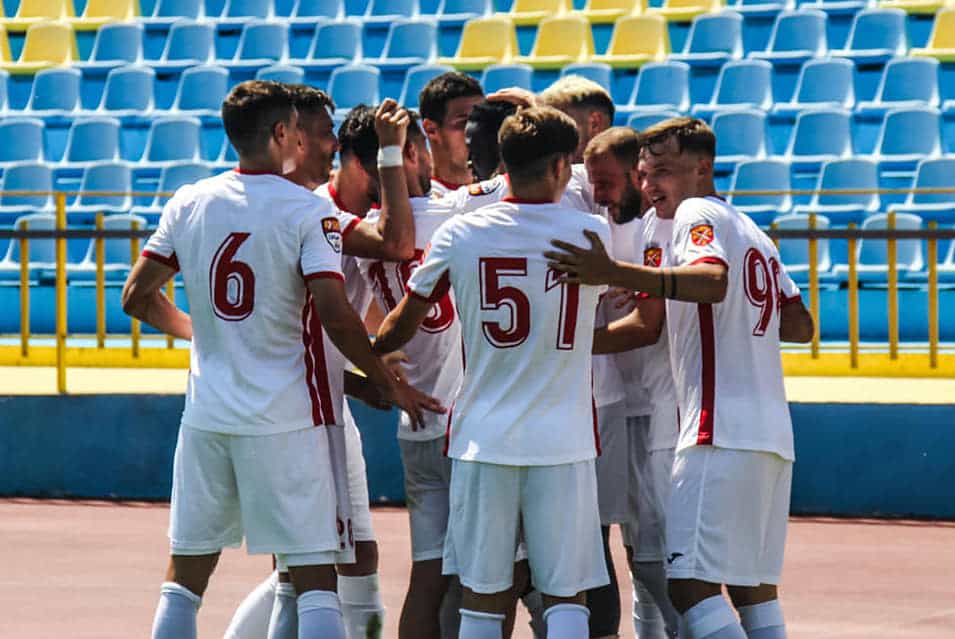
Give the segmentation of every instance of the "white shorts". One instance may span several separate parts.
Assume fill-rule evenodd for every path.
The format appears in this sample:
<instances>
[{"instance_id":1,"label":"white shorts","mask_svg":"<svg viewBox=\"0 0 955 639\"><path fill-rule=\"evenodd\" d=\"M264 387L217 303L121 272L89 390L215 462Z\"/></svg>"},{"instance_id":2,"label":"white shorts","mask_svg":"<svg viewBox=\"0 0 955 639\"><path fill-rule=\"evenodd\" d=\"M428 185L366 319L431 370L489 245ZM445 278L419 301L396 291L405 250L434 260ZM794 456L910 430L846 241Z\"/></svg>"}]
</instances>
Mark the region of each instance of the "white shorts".
<instances>
[{"instance_id":1,"label":"white shorts","mask_svg":"<svg viewBox=\"0 0 955 639\"><path fill-rule=\"evenodd\" d=\"M593 460L550 466L508 466L453 460L450 496L451 511L444 553L443 574L458 574L462 584L477 593L492 594L508 590L513 584L514 559L521 532L526 544L530 570L535 588L544 594L565 597L608 584L596 497L596 476Z\"/></svg>"},{"instance_id":2,"label":"white shorts","mask_svg":"<svg viewBox=\"0 0 955 639\"><path fill-rule=\"evenodd\" d=\"M283 566L335 564L339 545L334 479L330 469L328 438L322 428L311 428L272 435L241 436L210 432L181 426L175 454L169 533L172 555L199 555L215 553L226 547L239 547L245 535L249 554L275 554Z\"/></svg>"},{"instance_id":3,"label":"white shorts","mask_svg":"<svg viewBox=\"0 0 955 639\"><path fill-rule=\"evenodd\" d=\"M631 469L632 454L627 429L626 407L624 401L597 408L598 429L601 446L601 455L597 458L595 463L597 478L599 511L601 524L605 526L628 521L631 507L630 492L626 487L632 488L634 479Z\"/></svg>"},{"instance_id":4,"label":"white shorts","mask_svg":"<svg viewBox=\"0 0 955 639\"><path fill-rule=\"evenodd\" d=\"M351 511L354 541L375 541L376 539L372 525L365 460L364 461L361 436L346 400L344 404L343 419L346 442L347 474L349 493L351 504Z\"/></svg>"},{"instance_id":5,"label":"white shorts","mask_svg":"<svg viewBox=\"0 0 955 639\"><path fill-rule=\"evenodd\" d=\"M695 579L713 583L741 586L756 586L760 584L778 584L782 569L790 502L792 463L772 453L718 448L711 446L695 446L675 453L673 481L667 515L667 547L668 577L672 579Z\"/></svg>"},{"instance_id":6,"label":"white shorts","mask_svg":"<svg viewBox=\"0 0 955 639\"><path fill-rule=\"evenodd\" d=\"M671 478L674 455L674 448L649 451L640 469L640 474L637 484L637 510L633 519L621 527L625 546L632 547L634 560L641 562L654 562L663 561L666 555L665 548L665 516L671 488Z\"/></svg>"},{"instance_id":7,"label":"white shorts","mask_svg":"<svg viewBox=\"0 0 955 639\"><path fill-rule=\"evenodd\" d=\"M449 512L449 492L451 480L451 460L444 455L444 437L423 441L398 439L404 471L404 483L411 530L412 561L421 561L442 559Z\"/></svg>"}]
</instances>

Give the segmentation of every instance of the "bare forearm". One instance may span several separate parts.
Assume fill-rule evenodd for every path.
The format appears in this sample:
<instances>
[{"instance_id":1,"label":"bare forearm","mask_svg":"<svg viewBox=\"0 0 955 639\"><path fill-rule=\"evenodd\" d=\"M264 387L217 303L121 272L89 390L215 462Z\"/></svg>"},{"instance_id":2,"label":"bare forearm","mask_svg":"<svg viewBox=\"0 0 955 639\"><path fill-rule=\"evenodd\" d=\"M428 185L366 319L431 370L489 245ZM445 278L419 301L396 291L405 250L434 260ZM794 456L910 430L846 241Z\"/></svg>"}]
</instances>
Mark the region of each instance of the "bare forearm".
<instances>
[{"instance_id":1,"label":"bare forearm","mask_svg":"<svg viewBox=\"0 0 955 639\"><path fill-rule=\"evenodd\" d=\"M607 326L596 330L594 335L593 354L599 354L618 353L655 344L659 339L662 331L664 313L662 300L656 299L645 299L638 302L639 306L626 316L611 323Z\"/></svg>"},{"instance_id":2,"label":"bare forearm","mask_svg":"<svg viewBox=\"0 0 955 639\"><path fill-rule=\"evenodd\" d=\"M382 238L382 248L386 258L395 261L411 259L414 255L415 241L415 232L413 216L404 170L400 167L387 167L378 169L381 180L382 206L377 228Z\"/></svg>"},{"instance_id":3,"label":"bare forearm","mask_svg":"<svg viewBox=\"0 0 955 639\"><path fill-rule=\"evenodd\" d=\"M176 307L165 295L162 291L156 291L149 295L137 300L127 301L124 305L124 311L128 314L167 334L179 339L192 340L192 330L191 317Z\"/></svg>"},{"instance_id":4,"label":"bare forearm","mask_svg":"<svg viewBox=\"0 0 955 639\"><path fill-rule=\"evenodd\" d=\"M320 312L324 329L334 344L344 356L367 375L369 380L376 385L386 388L393 380L381 361L372 351L370 342L359 317L349 304L344 307L332 310L323 308Z\"/></svg>"},{"instance_id":5,"label":"bare forearm","mask_svg":"<svg viewBox=\"0 0 955 639\"><path fill-rule=\"evenodd\" d=\"M780 326L779 335L781 342L807 343L812 340L815 330L814 321L810 313L800 301L783 305L780 317Z\"/></svg>"},{"instance_id":6,"label":"bare forearm","mask_svg":"<svg viewBox=\"0 0 955 639\"><path fill-rule=\"evenodd\" d=\"M669 268L653 268L616 261L611 272L609 285L648 293L652 295L672 300L700 303L719 303L725 298L727 283L727 276L725 267L710 264L692 265Z\"/></svg>"},{"instance_id":7,"label":"bare forearm","mask_svg":"<svg viewBox=\"0 0 955 639\"><path fill-rule=\"evenodd\" d=\"M381 354L393 352L401 349L416 334L417 326L399 313L392 312L381 322L374 346L374 352Z\"/></svg>"}]
</instances>

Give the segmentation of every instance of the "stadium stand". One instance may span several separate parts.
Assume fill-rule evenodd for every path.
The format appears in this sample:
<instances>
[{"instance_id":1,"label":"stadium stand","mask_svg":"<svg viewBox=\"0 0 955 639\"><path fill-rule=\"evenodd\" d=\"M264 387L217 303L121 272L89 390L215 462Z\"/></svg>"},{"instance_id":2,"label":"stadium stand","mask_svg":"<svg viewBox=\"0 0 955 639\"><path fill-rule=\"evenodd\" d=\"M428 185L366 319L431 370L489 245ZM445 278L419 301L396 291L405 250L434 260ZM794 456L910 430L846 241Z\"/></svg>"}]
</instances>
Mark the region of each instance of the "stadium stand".
<instances>
[{"instance_id":1,"label":"stadium stand","mask_svg":"<svg viewBox=\"0 0 955 639\"><path fill-rule=\"evenodd\" d=\"M84 31L97 30L111 23L132 21L139 15L139 6L137 0L87 0L84 10L80 16L68 18L67 22L77 31Z\"/></svg>"},{"instance_id":2,"label":"stadium stand","mask_svg":"<svg viewBox=\"0 0 955 639\"><path fill-rule=\"evenodd\" d=\"M827 53L826 26L827 18L825 13L811 9L805 9L798 11L785 11L780 13L775 21L766 51L754 51L747 54L751 58L765 60L777 65L787 65L802 64L814 58L821 58Z\"/></svg>"},{"instance_id":3,"label":"stadium stand","mask_svg":"<svg viewBox=\"0 0 955 639\"><path fill-rule=\"evenodd\" d=\"M464 27L456 56L449 58L443 57L436 60L440 64L446 64L463 71L481 70L494 64L510 64L519 53L516 31L512 19L505 16L493 16L470 21Z\"/></svg>"},{"instance_id":4,"label":"stadium stand","mask_svg":"<svg viewBox=\"0 0 955 639\"><path fill-rule=\"evenodd\" d=\"M615 68L637 68L648 62L662 62L670 52L669 36L665 20L659 16L626 16L615 22L607 53L594 55L592 61L605 63Z\"/></svg>"},{"instance_id":5,"label":"stadium stand","mask_svg":"<svg viewBox=\"0 0 955 639\"><path fill-rule=\"evenodd\" d=\"M551 17L558 17L573 10L570 0L514 0L513 4L507 15L515 25L536 25L545 19Z\"/></svg>"},{"instance_id":6,"label":"stadium stand","mask_svg":"<svg viewBox=\"0 0 955 639\"><path fill-rule=\"evenodd\" d=\"M911 49L911 55L933 57L942 62L955 62L955 8L944 8L937 13L927 46L923 48L915 48Z\"/></svg>"},{"instance_id":7,"label":"stadium stand","mask_svg":"<svg viewBox=\"0 0 955 639\"><path fill-rule=\"evenodd\" d=\"M495 64L484 69L481 78L481 83L486 93L491 93L495 91L509 87L518 87L530 90L532 86L533 68L525 64Z\"/></svg>"},{"instance_id":8,"label":"stadium stand","mask_svg":"<svg viewBox=\"0 0 955 639\"><path fill-rule=\"evenodd\" d=\"M762 226L767 226L778 216L788 214L792 206L792 198L789 192L791 186L789 164L779 159L766 159L762 160L745 160L737 164L732 183L732 193L727 200ZM760 191L776 192L776 194L743 195L739 192Z\"/></svg>"},{"instance_id":9,"label":"stadium stand","mask_svg":"<svg viewBox=\"0 0 955 639\"><path fill-rule=\"evenodd\" d=\"M419 106L419 95L421 91L428 82L435 77L447 72L454 71L451 67L440 65L419 65L411 68L405 77L404 84L398 102L408 108L417 110Z\"/></svg>"},{"instance_id":10,"label":"stadium stand","mask_svg":"<svg viewBox=\"0 0 955 639\"><path fill-rule=\"evenodd\" d=\"M824 163L812 199L808 205L796 205L793 212L799 214L817 213L825 215L838 226L845 226L849 223L861 223L866 217L878 212L880 203L879 195L873 190L878 188L879 181L877 164L871 160L858 158L829 161ZM856 193L838 194L838 190L854 190ZM872 192L858 192L869 190Z\"/></svg>"},{"instance_id":11,"label":"stadium stand","mask_svg":"<svg viewBox=\"0 0 955 639\"><path fill-rule=\"evenodd\" d=\"M62 120L71 116L80 108L80 84L83 74L77 69L69 67L43 69L35 75L29 100L23 115L39 118L49 122L55 120Z\"/></svg>"},{"instance_id":12,"label":"stadium stand","mask_svg":"<svg viewBox=\"0 0 955 639\"><path fill-rule=\"evenodd\" d=\"M514 62L526 64L536 69L559 69L569 64L589 62L594 53L594 45L590 26L586 19L575 15L547 17L540 22L531 55L516 57Z\"/></svg>"},{"instance_id":13,"label":"stadium stand","mask_svg":"<svg viewBox=\"0 0 955 639\"><path fill-rule=\"evenodd\" d=\"M76 167L90 162L107 161L115 161L120 159L120 134L121 124L118 119L110 117L95 117L75 121L70 128L61 164Z\"/></svg>"},{"instance_id":14,"label":"stadium stand","mask_svg":"<svg viewBox=\"0 0 955 639\"><path fill-rule=\"evenodd\" d=\"M788 272L797 284L805 286L809 281L810 259L809 242L805 240L790 239L779 241L780 256ZM802 230L810 228L811 221L809 215L795 213L777 217L774 221L774 227L783 230ZM832 267L829 240L823 239L818 241L817 250L817 269L820 274L828 275ZM818 230L825 230L830 228L830 221L825 215L817 215L813 227Z\"/></svg>"},{"instance_id":15,"label":"stadium stand","mask_svg":"<svg viewBox=\"0 0 955 639\"><path fill-rule=\"evenodd\" d=\"M614 23L626 16L643 14L647 8L647 0L588 0L581 13L585 17L593 23Z\"/></svg>"},{"instance_id":16,"label":"stadium stand","mask_svg":"<svg viewBox=\"0 0 955 639\"><path fill-rule=\"evenodd\" d=\"M43 121L35 118L19 117L9 117L0 122L0 163L28 161L44 161L43 144Z\"/></svg>"},{"instance_id":17,"label":"stadium stand","mask_svg":"<svg viewBox=\"0 0 955 639\"><path fill-rule=\"evenodd\" d=\"M4 25L9 32L27 31L31 27L45 22L66 20L75 16L72 0L21 0L13 17L3 21Z\"/></svg>"},{"instance_id":18,"label":"stadium stand","mask_svg":"<svg viewBox=\"0 0 955 639\"><path fill-rule=\"evenodd\" d=\"M717 12L722 8L722 4L721 0L664 0L662 7L651 7L646 10L647 15L659 15L670 21L688 21L706 13Z\"/></svg>"},{"instance_id":19,"label":"stadium stand","mask_svg":"<svg viewBox=\"0 0 955 639\"><path fill-rule=\"evenodd\" d=\"M103 115L119 119L124 125L147 123L155 107L154 88L156 71L148 67L133 65L113 69L108 73L100 103L94 111L82 113L85 115Z\"/></svg>"},{"instance_id":20,"label":"stadium stand","mask_svg":"<svg viewBox=\"0 0 955 639\"><path fill-rule=\"evenodd\" d=\"M106 23L97 30L92 52L87 60L75 62L73 66L87 74L98 72L104 74L123 65L142 62L143 50L143 26L137 23Z\"/></svg>"},{"instance_id":21,"label":"stadium stand","mask_svg":"<svg viewBox=\"0 0 955 639\"><path fill-rule=\"evenodd\" d=\"M721 68L714 97L709 104L696 105L691 109L694 116L709 119L716 113L743 108L769 110L772 106L772 65L768 62L760 60L740 60L727 63Z\"/></svg>"},{"instance_id":22,"label":"stadium stand","mask_svg":"<svg viewBox=\"0 0 955 639\"><path fill-rule=\"evenodd\" d=\"M712 127L717 139L715 170L718 175L732 173L738 163L747 160L764 158L767 154L766 117L765 113L755 110L736 110L716 113L712 119Z\"/></svg>"},{"instance_id":23,"label":"stadium stand","mask_svg":"<svg viewBox=\"0 0 955 639\"><path fill-rule=\"evenodd\" d=\"M49 164L38 162L19 162L7 166L0 182L0 226L9 226L16 217L35 212L52 213L54 209L53 192L53 170ZM42 193L42 195L10 194L17 191L27 192L31 191Z\"/></svg>"},{"instance_id":24,"label":"stadium stand","mask_svg":"<svg viewBox=\"0 0 955 639\"><path fill-rule=\"evenodd\" d=\"M22 51L18 59L14 61L0 63L0 67L14 74L33 74L41 70L63 65L68 65L79 59L77 44L74 31L69 25L61 22L37 21L30 24L27 29Z\"/></svg>"},{"instance_id":25,"label":"stadium stand","mask_svg":"<svg viewBox=\"0 0 955 639\"><path fill-rule=\"evenodd\" d=\"M361 36L361 23L355 20L349 20L338 22L332 22L320 21L316 26L314 35L306 58L289 60L289 64L300 67L306 71L330 71L337 67L352 63L358 63L362 59Z\"/></svg>"}]
</instances>

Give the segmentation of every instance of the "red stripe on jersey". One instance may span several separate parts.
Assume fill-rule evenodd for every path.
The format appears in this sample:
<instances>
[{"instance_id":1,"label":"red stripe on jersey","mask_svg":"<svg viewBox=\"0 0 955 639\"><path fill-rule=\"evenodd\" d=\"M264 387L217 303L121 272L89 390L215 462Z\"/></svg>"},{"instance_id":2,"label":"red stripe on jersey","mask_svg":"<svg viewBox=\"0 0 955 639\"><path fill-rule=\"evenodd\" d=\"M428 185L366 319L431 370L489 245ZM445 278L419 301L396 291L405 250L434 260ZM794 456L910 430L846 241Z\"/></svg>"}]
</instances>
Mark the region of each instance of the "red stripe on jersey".
<instances>
[{"instance_id":1,"label":"red stripe on jersey","mask_svg":"<svg viewBox=\"0 0 955 639\"><path fill-rule=\"evenodd\" d=\"M782 307L789 304L796 303L801 301L801 295L797 293L795 296L789 297L785 296L784 294L780 294L780 299L781 297L780 303Z\"/></svg>"},{"instance_id":2,"label":"red stripe on jersey","mask_svg":"<svg viewBox=\"0 0 955 639\"><path fill-rule=\"evenodd\" d=\"M341 232L342 239L344 240L348 235L351 232L361 223L361 219L357 217L351 221Z\"/></svg>"},{"instance_id":3,"label":"red stripe on jersey","mask_svg":"<svg viewBox=\"0 0 955 639\"><path fill-rule=\"evenodd\" d=\"M311 333L311 316L313 312L312 296L307 293L302 315L305 371L305 379L308 390L312 413L313 425L318 426L322 424L321 401L316 387L314 374L315 370L314 357L312 348L313 340Z\"/></svg>"},{"instance_id":4,"label":"red stripe on jersey","mask_svg":"<svg viewBox=\"0 0 955 639\"><path fill-rule=\"evenodd\" d=\"M519 204L528 204L532 205L547 204L555 204L554 200L540 200L526 199L518 198L514 196L507 196L502 199L503 203L504 202Z\"/></svg>"},{"instance_id":5,"label":"red stripe on jersey","mask_svg":"<svg viewBox=\"0 0 955 639\"><path fill-rule=\"evenodd\" d=\"M328 425L336 424L336 418L330 390L325 354L323 331L320 318L313 304L311 309L309 331L312 338L312 349L315 366L315 376L321 407L322 423Z\"/></svg>"},{"instance_id":6,"label":"red stripe on jersey","mask_svg":"<svg viewBox=\"0 0 955 639\"><path fill-rule=\"evenodd\" d=\"M445 271L440 278L429 296L425 296L412 290L406 286L406 293L412 296L433 304L440 302L449 291L450 287L449 272Z\"/></svg>"},{"instance_id":7,"label":"red stripe on jersey","mask_svg":"<svg viewBox=\"0 0 955 639\"><path fill-rule=\"evenodd\" d=\"M174 253L167 257L152 251L145 250L141 253L143 257L156 261L179 272L180 266L176 254Z\"/></svg>"},{"instance_id":8,"label":"red stripe on jersey","mask_svg":"<svg viewBox=\"0 0 955 639\"><path fill-rule=\"evenodd\" d=\"M698 304L698 312L700 328L701 352L702 361L701 384L702 388L701 399L701 410L697 441L698 445L713 445L715 385L715 361L716 357L713 313L711 304Z\"/></svg>"},{"instance_id":9,"label":"red stripe on jersey","mask_svg":"<svg viewBox=\"0 0 955 639\"><path fill-rule=\"evenodd\" d=\"M303 277L306 282L318 279L337 279L344 282L344 278L343 273L331 271L323 271L308 274Z\"/></svg>"},{"instance_id":10,"label":"red stripe on jersey","mask_svg":"<svg viewBox=\"0 0 955 639\"><path fill-rule=\"evenodd\" d=\"M440 184L446 188L453 191L456 190L462 186L464 186L463 184L459 184L446 181L436 176L432 176L431 180Z\"/></svg>"},{"instance_id":11,"label":"red stripe on jersey","mask_svg":"<svg viewBox=\"0 0 955 639\"><path fill-rule=\"evenodd\" d=\"M602 450L600 441L598 425L598 414L594 396L593 395L593 388L592 391L592 407L593 429L597 457L602 454Z\"/></svg>"},{"instance_id":12,"label":"red stripe on jersey","mask_svg":"<svg viewBox=\"0 0 955 639\"><path fill-rule=\"evenodd\" d=\"M454 405L454 401L452 399L452 404L449 410L445 436L445 443L443 455L447 456L450 445L451 427L451 423ZM461 340L462 373L466 371L466 358L464 344L464 338L462 333Z\"/></svg>"},{"instance_id":13,"label":"red stripe on jersey","mask_svg":"<svg viewBox=\"0 0 955 639\"><path fill-rule=\"evenodd\" d=\"M729 266L727 262L720 258L715 256L705 256L693 261L688 265L705 264L717 264L723 266L729 270Z\"/></svg>"}]
</instances>

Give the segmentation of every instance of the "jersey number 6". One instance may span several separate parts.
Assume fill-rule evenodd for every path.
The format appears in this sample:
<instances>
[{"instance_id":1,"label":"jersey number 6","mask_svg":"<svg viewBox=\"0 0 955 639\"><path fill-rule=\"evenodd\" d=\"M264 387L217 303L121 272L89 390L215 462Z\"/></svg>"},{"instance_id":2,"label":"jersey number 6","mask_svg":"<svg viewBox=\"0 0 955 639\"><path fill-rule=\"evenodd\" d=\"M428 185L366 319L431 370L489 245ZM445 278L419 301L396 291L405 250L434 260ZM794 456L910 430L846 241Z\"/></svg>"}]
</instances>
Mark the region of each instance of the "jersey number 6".
<instances>
[{"instance_id":1,"label":"jersey number 6","mask_svg":"<svg viewBox=\"0 0 955 639\"><path fill-rule=\"evenodd\" d=\"M210 267L210 292L213 308L217 317L226 321L240 321L250 316L254 308L255 286L255 276L249 264L233 259L240 246L250 237L250 233L232 233L224 241L217 250Z\"/></svg>"}]
</instances>

